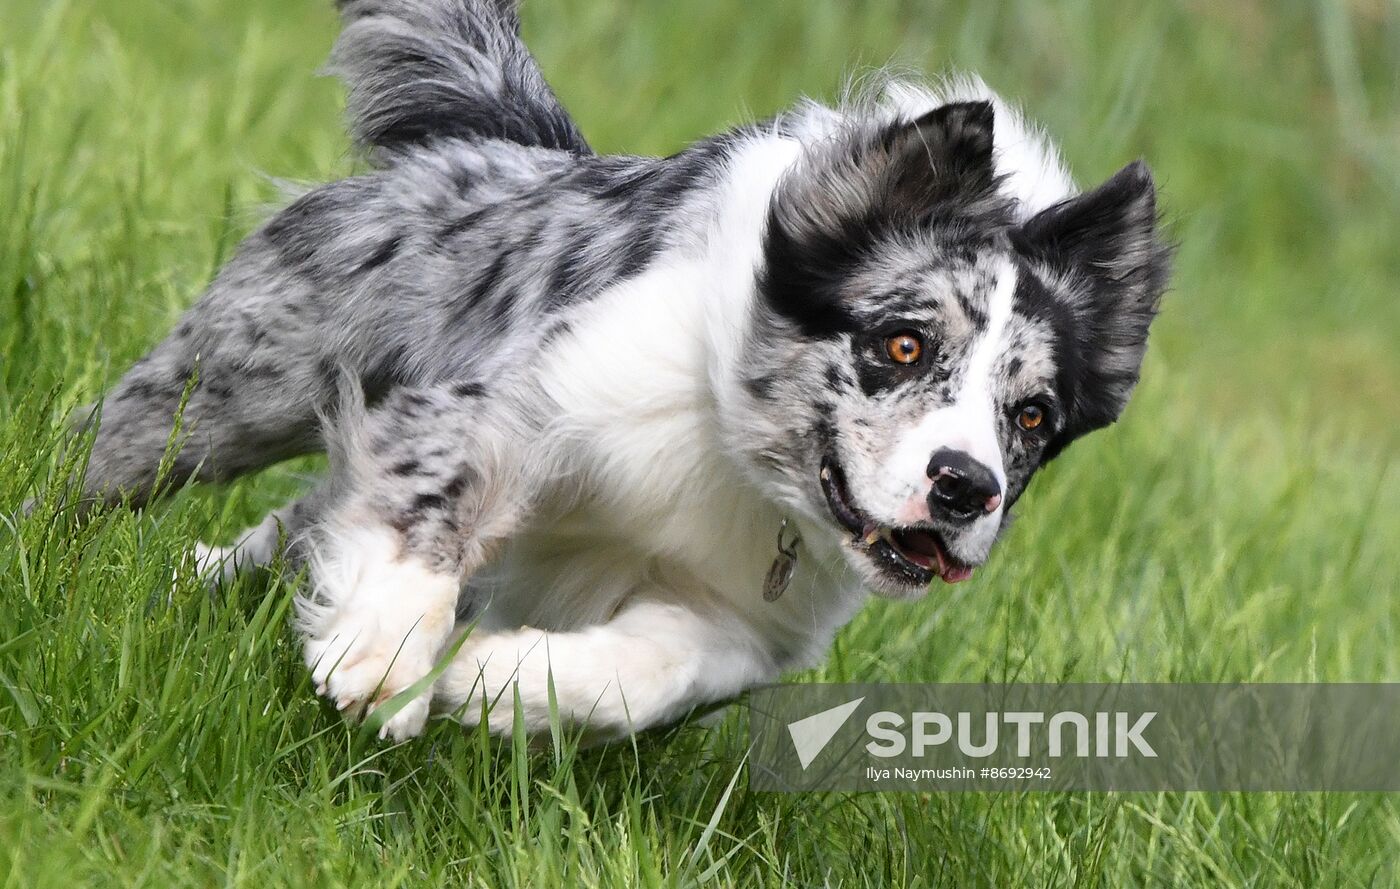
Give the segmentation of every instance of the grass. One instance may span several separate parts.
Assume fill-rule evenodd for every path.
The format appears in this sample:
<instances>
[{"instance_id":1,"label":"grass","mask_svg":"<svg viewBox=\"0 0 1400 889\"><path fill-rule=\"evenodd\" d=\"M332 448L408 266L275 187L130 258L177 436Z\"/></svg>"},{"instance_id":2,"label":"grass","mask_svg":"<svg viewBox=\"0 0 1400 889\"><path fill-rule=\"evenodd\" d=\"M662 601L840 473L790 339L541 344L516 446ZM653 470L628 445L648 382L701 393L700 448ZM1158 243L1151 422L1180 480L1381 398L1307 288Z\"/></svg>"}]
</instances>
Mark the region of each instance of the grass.
<instances>
[{"instance_id":1,"label":"grass","mask_svg":"<svg viewBox=\"0 0 1400 889\"><path fill-rule=\"evenodd\" d=\"M39 493L40 509L0 527L0 886L301 886L1038 885L1383 886L1400 884L1400 804L1385 794L1143 794L759 795L746 791L739 717L596 750L528 750L438 725L417 742L387 749L342 724L311 693L287 626L290 587L246 582L216 600L170 569L195 538L224 537L304 486L315 461L278 468L223 492L187 491L145 516L116 511L78 525L47 498L82 461L60 451L62 415L95 395L158 338L280 192L278 180L325 180L355 169L340 126L338 86L312 76L334 37L334 16L322 0L135 0L107 3L0 1L0 515ZM1389 2L953 2L532 0L525 28L552 79L600 149L659 152L805 93L831 97L861 64L977 69L1049 125L1086 183L1141 154L1157 169L1182 256L1139 395L1121 424L1073 448L1040 479L997 560L975 580L909 605L874 603L839 639L827 665L799 680L1400 681L1400 432L1395 419L1400 367L1400 13Z\"/></svg>"}]
</instances>

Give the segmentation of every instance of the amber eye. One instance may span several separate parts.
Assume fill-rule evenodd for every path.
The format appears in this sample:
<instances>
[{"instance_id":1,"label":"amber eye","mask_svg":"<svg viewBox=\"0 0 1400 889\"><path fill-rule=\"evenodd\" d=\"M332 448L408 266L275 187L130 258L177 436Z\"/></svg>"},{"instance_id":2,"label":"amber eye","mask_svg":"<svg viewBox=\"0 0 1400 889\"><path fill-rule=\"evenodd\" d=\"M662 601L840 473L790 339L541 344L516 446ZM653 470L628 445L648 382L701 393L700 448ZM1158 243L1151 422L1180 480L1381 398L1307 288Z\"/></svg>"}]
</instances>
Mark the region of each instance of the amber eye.
<instances>
[{"instance_id":1,"label":"amber eye","mask_svg":"<svg viewBox=\"0 0 1400 889\"><path fill-rule=\"evenodd\" d=\"M917 362L922 355L923 345L920 339L914 334L907 332L902 332L889 337L885 342L885 347L887 354L891 360L898 364L905 365L911 365Z\"/></svg>"},{"instance_id":2,"label":"amber eye","mask_svg":"<svg viewBox=\"0 0 1400 889\"><path fill-rule=\"evenodd\" d=\"M1044 420L1044 412L1039 406L1033 405L1027 405L1021 409L1017 419L1017 423L1023 430L1030 431L1034 430L1041 426Z\"/></svg>"}]
</instances>

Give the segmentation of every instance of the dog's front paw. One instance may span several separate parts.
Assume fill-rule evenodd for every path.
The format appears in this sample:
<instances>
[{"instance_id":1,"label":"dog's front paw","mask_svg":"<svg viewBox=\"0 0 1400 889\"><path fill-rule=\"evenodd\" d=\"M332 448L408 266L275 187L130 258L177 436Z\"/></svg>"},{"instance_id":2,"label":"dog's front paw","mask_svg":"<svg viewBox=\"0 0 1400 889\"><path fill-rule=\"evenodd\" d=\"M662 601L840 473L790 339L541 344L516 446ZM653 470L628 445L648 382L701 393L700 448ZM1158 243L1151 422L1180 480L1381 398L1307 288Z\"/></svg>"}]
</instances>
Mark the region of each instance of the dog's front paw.
<instances>
[{"instance_id":1,"label":"dog's front paw","mask_svg":"<svg viewBox=\"0 0 1400 889\"><path fill-rule=\"evenodd\" d=\"M398 634L375 627L358 626L350 622L340 622L325 635L307 641L305 655L318 693L330 700L349 719L363 719L371 715L386 702L427 675L432 670L435 648L417 628ZM380 727L379 737L402 741L420 734L428 718L431 689L426 689L408 702Z\"/></svg>"},{"instance_id":2,"label":"dog's front paw","mask_svg":"<svg viewBox=\"0 0 1400 889\"><path fill-rule=\"evenodd\" d=\"M402 540L382 530L360 528L332 532L310 559L313 591L298 602L299 622L307 635L305 658L317 690L350 719L363 719L429 675L453 627L460 584L458 577L435 570L401 551ZM428 715L432 689L425 689L381 725L380 736L402 740L421 733Z\"/></svg>"}]
</instances>

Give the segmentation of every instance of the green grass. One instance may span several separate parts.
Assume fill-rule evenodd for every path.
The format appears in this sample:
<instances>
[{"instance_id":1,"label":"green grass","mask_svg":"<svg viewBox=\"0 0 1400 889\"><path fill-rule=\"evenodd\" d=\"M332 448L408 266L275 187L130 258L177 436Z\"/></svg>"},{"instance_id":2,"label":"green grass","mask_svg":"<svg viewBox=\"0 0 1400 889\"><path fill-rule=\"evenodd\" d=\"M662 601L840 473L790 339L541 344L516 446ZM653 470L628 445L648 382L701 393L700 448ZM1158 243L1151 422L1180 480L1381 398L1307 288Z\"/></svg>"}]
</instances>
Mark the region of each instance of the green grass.
<instances>
[{"instance_id":1,"label":"green grass","mask_svg":"<svg viewBox=\"0 0 1400 889\"><path fill-rule=\"evenodd\" d=\"M418 741L388 750L340 723L311 693L287 625L290 587L244 582L217 600L170 568L195 538L225 536L302 487L315 462L280 468L221 492L187 491L145 516L115 511L80 526L49 497L82 459L60 453L62 415L95 395L158 338L280 192L278 180L324 180L352 171L335 83L313 77L334 36L335 18L324 0L133 0L102 4L0 0L0 516L39 493L38 511L0 524L0 886L778 885L1383 886L1400 884L1400 807L1395 796L1299 794L758 795L745 790L741 720L654 735L603 750L526 750L438 725ZM840 637L827 666L796 680L1400 680L1400 425L1400 8L1392 2L951 2L532 0L525 27L547 70L599 149L660 152L806 93L830 98L860 65L975 68L1050 126L1085 183L1140 155L1153 162L1182 254L1137 399L1120 425L1075 447L1040 479L994 563L974 580L910 605L875 603Z\"/></svg>"}]
</instances>

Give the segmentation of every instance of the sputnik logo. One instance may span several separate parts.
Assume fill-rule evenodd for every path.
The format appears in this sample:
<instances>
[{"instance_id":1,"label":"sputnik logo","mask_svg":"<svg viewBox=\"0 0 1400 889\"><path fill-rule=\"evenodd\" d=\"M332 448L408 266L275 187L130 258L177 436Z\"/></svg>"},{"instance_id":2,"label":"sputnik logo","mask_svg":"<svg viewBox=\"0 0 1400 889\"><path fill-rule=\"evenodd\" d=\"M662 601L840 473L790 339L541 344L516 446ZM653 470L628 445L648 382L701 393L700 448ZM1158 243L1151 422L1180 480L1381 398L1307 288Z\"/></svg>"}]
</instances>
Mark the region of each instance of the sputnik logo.
<instances>
[{"instance_id":1,"label":"sputnik logo","mask_svg":"<svg viewBox=\"0 0 1400 889\"><path fill-rule=\"evenodd\" d=\"M787 727L800 763L804 771L825 748L864 700L863 696L854 700L791 723Z\"/></svg>"}]
</instances>

